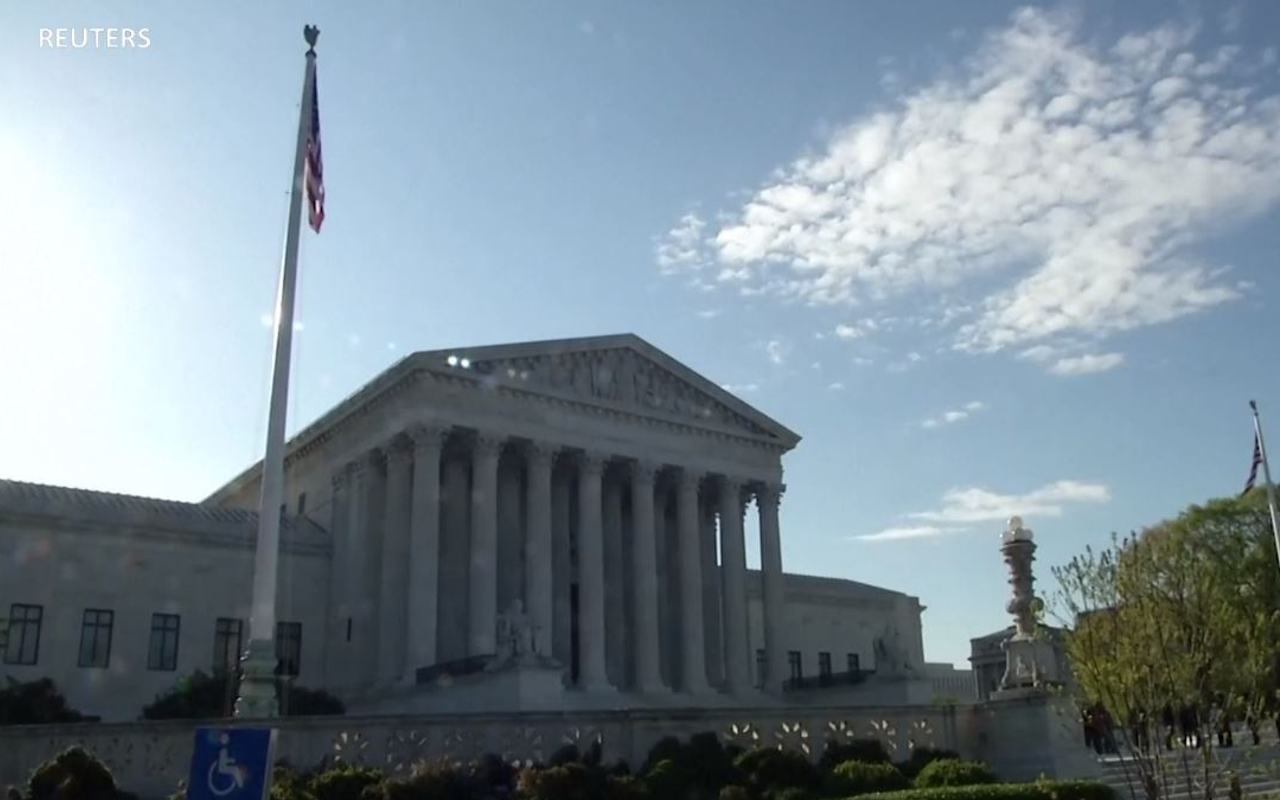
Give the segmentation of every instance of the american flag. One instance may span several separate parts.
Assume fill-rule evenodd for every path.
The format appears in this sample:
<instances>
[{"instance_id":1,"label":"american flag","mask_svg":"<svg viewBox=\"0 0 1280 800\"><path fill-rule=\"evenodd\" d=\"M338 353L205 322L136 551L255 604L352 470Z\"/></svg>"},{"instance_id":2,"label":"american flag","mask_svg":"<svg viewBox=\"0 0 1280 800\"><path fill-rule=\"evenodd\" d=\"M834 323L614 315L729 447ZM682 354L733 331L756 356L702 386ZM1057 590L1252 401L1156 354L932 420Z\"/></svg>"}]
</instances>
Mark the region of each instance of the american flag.
<instances>
[{"instance_id":1,"label":"american flag","mask_svg":"<svg viewBox=\"0 0 1280 800\"><path fill-rule=\"evenodd\" d=\"M314 231L319 232L325 217L324 206L325 192L323 180L323 171L317 86L313 77L311 124L306 143L306 192L308 201L309 225Z\"/></svg>"},{"instance_id":2,"label":"american flag","mask_svg":"<svg viewBox=\"0 0 1280 800\"><path fill-rule=\"evenodd\" d=\"M1262 462L1262 452L1260 439L1255 431L1252 461L1248 477L1242 495L1247 494L1254 488L1256 481L1258 470Z\"/></svg>"}]
</instances>

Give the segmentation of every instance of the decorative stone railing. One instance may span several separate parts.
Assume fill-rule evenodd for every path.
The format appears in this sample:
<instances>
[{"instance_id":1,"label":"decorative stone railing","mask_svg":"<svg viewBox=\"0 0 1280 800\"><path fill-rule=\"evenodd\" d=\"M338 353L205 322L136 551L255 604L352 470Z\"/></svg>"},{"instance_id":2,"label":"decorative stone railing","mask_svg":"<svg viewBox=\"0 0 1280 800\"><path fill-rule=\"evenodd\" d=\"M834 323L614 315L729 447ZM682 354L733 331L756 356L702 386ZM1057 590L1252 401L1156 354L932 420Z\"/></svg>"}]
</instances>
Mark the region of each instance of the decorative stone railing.
<instances>
[{"instance_id":1,"label":"decorative stone railing","mask_svg":"<svg viewBox=\"0 0 1280 800\"><path fill-rule=\"evenodd\" d=\"M400 774L417 761L441 759L463 762L493 753L518 766L543 761L562 746L573 744L584 750L598 742L607 761L623 759L636 769L656 741L668 735L684 739L704 731L716 731L724 741L746 748L761 746L794 749L816 759L827 740L878 739L897 761L917 747L960 749L955 709L942 707L859 708L840 709L678 710L556 714L454 715L387 717L321 717L278 720L277 757L303 770L328 762L357 763ZM24 783L32 768L69 746L80 744L107 764L122 787L145 798L169 796L186 776L196 726L223 722L140 722L117 724L86 724L0 728L0 785Z\"/></svg>"}]
</instances>

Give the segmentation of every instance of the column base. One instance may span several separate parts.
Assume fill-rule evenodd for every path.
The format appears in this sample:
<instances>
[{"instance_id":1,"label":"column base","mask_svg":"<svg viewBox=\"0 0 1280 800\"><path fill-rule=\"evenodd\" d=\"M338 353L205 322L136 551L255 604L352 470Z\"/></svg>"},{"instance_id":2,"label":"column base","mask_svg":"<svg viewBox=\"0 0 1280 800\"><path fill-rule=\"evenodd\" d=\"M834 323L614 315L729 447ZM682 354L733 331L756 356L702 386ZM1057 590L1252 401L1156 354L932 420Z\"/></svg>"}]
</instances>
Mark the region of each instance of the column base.
<instances>
[{"instance_id":1,"label":"column base","mask_svg":"<svg viewBox=\"0 0 1280 800\"><path fill-rule=\"evenodd\" d=\"M251 640L242 661L242 676L234 709L234 717L261 719L277 717L279 712L276 688L277 679L275 673L277 663L273 641Z\"/></svg>"}]
</instances>

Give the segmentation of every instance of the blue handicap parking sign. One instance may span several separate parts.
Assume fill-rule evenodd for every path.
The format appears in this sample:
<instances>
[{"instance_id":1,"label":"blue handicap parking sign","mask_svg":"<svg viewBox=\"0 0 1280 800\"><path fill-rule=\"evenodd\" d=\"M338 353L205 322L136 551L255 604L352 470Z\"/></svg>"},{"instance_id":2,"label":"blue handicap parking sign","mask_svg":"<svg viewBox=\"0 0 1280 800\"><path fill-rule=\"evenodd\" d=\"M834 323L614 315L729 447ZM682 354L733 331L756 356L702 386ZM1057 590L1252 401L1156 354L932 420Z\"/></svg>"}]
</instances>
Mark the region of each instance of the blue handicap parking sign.
<instances>
[{"instance_id":1,"label":"blue handicap parking sign","mask_svg":"<svg viewBox=\"0 0 1280 800\"><path fill-rule=\"evenodd\" d=\"M276 730L264 728L198 728L196 734L187 791L187 800L265 800L269 789Z\"/></svg>"}]
</instances>

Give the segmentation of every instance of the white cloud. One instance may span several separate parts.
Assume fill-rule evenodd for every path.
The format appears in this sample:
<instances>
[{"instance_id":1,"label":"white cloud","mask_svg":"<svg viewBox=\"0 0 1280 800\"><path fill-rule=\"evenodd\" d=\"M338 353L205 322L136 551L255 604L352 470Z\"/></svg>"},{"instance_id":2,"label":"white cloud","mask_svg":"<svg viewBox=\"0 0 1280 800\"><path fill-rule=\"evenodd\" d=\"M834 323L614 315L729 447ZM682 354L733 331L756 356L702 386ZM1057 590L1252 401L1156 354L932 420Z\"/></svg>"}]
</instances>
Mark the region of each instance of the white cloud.
<instances>
[{"instance_id":1,"label":"white cloud","mask_svg":"<svg viewBox=\"0 0 1280 800\"><path fill-rule=\"evenodd\" d=\"M696 316L701 319L713 319L721 315L722 311L719 309L703 309L696 312Z\"/></svg>"},{"instance_id":2,"label":"white cloud","mask_svg":"<svg viewBox=\"0 0 1280 800\"><path fill-rule=\"evenodd\" d=\"M845 388L845 384L842 382L833 382L828 385L828 389L834 391L840 391Z\"/></svg>"},{"instance_id":3,"label":"white cloud","mask_svg":"<svg viewBox=\"0 0 1280 800\"><path fill-rule=\"evenodd\" d=\"M921 427L927 429L935 429L944 425L949 425L969 418L973 415L986 409L986 405L980 401L971 401L960 408L945 411L938 415L924 419L921 423Z\"/></svg>"},{"instance_id":4,"label":"white cloud","mask_svg":"<svg viewBox=\"0 0 1280 800\"><path fill-rule=\"evenodd\" d=\"M759 388L759 384L752 382L753 383L735 384L722 384L721 388L734 394L747 394L756 392Z\"/></svg>"},{"instance_id":5,"label":"white cloud","mask_svg":"<svg viewBox=\"0 0 1280 800\"><path fill-rule=\"evenodd\" d=\"M704 245L702 232L707 223L695 212L689 212L683 216L658 244L656 250L656 260L663 274L673 274L684 269L695 268L705 265L708 261Z\"/></svg>"},{"instance_id":6,"label":"white cloud","mask_svg":"<svg viewBox=\"0 0 1280 800\"><path fill-rule=\"evenodd\" d=\"M948 324L955 347L979 353L1052 344L1071 337L1098 337L1170 321L1235 299L1240 293L1222 272L1196 260L1191 248L1210 230L1260 214L1280 200L1280 96L1248 88L1246 81L1267 57L1251 60L1233 46L1197 56L1191 27L1170 25L1129 34L1109 47L1082 36L1070 14L1027 9L1015 13L1007 27L992 33L967 61L905 95L894 106L854 121L831 136L814 156L796 159L715 226L687 215L658 248L663 269L689 269L742 290L823 305L874 302L910 293L984 292L971 309Z\"/></svg>"},{"instance_id":7,"label":"white cloud","mask_svg":"<svg viewBox=\"0 0 1280 800\"><path fill-rule=\"evenodd\" d=\"M1052 374L1062 376L1075 376L1105 371L1116 368L1124 362L1124 355L1120 353L1106 353L1102 354L1087 354L1079 356L1062 358L1056 361L1048 370Z\"/></svg>"},{"instance_id":8,"label":"white cloud","mask_svg":"<svg viewBox=\"0 0 1280 800\"><path fill-rule=\"evenodd\" d=\"M941 509L907 514L909 518L936 523L967 523L1005 520L1014 515L1027 517L1042 516L1060 517L1065 506L1071 504L1108 502L1111 498L1109 490L1105 485L1071 480L1060 480L1023 494L1004 494L981 488L956 488L944 493Z\"/></svg>"},{"instance_id":9,"label":"white cloud","mask_svg":"<svg viewBox=\"0 0 1280 800\"><path fill-rule=\"evenodd\" d=\"M879 326L875 320L871 319L863 319L852 325L843 323L837 324L834 330L836 337L846 340L851 340L864 337L876 331Z\"/></svg>"},{"instance_id":10,"label":"white cloud","mask_svg":"<svg viewBox=\"0 0 1280 800\"><path fill-rule=\"evenodd\" d=\"M917 526L891 527L871 534L861 535L852 538L863 541L897 541L910 539L931 538L953 533L964 532L966 528L942 527L931 525Z\"/></svg>"},{"instance_id":11,"label":"white cloud","mask_svg":"<svg viewBox=\"0 0 1280 800\"><path fill-rule=\"evenodd\" d=\"M872 359L866 357L856 356L851 359L851 362L856 366L868 366L874 363Z\"/></svg>"},{"instance_id":12,"label":"white cloud","mask_svg":"<svg viewBox=\"0 0 1280 800\"><path fill-rule=\"evenodd\" d=\"M775 339L768 341L765 345L765 352L770 362L775 365L781 365L785 363L790 348L780 340Z\"/></svg>"}]
</instances>

